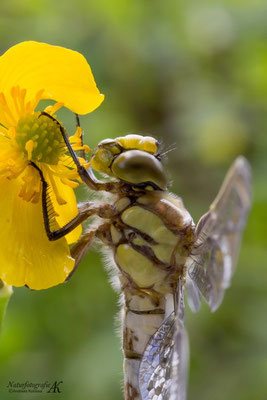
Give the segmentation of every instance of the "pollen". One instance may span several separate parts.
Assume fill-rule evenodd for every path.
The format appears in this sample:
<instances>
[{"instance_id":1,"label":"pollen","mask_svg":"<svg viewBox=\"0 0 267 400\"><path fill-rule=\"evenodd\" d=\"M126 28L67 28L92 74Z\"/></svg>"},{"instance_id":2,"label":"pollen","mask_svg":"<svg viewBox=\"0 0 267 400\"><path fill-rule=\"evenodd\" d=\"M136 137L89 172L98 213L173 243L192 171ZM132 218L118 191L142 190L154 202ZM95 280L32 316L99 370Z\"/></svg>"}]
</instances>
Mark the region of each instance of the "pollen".
<instances>
[{"instance_id":1,"label":"pollen","mask_svg":"<svg viewBox=\"0 0 267 400\"><path fill-rule=\"evenodd\" d=\"M52 165L57 165L60 158L65 150L65 146L58 123L44 115L40 115L40 111L35 113L29 114L19 120L16 129L16 141L28 160L36 161Z\"/></svg>"}]
</instances>

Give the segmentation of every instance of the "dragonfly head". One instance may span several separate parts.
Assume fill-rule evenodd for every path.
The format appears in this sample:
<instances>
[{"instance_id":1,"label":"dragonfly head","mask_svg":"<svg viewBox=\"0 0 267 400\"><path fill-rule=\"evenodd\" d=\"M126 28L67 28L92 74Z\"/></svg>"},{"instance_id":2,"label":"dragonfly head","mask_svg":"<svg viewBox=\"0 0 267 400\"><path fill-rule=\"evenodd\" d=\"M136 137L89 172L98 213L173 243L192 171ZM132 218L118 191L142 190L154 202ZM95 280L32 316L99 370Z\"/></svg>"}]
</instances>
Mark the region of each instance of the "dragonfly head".
<instances>
[{"instance_id":1,"label":"dragonfly head","mask_svg":"<svg viewBox=\"0 0 267 400\"><path fill-rule=\"evenodd\" d=\"M167 186L167 181L161 161L157 157L158 147L159 143L152 137L133 134L124 137L120 137L113 139L108 139L101 141L95 150L92 157L91 162L92 167L98 171L127 182L136 186L140 186L144 187L149 186L153 189L165 190Z\"/></svg>"}]
</instances>

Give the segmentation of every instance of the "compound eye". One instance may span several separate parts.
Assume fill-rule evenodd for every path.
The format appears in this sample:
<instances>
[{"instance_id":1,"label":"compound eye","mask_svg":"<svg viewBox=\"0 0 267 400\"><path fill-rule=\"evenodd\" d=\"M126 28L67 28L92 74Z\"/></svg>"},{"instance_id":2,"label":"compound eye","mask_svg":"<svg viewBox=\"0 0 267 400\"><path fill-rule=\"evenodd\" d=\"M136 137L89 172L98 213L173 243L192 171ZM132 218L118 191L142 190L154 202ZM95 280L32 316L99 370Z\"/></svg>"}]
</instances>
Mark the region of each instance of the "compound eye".
<instances>
[{"instance_id":1,"label":"compound eye","mask_svg":"<svg viewBox=\"0 0 267 400\"><path fill-rule=\"evenodd\" d=\"M123 180L130 183L137 184L151 182L156 185L159 189L165 190L167 186L167 181L162 165L159 160L149 153L138 150L129 150L117 156L113 163L111 167L112 172L114 176Z\"/></svg>"}]
</instances>

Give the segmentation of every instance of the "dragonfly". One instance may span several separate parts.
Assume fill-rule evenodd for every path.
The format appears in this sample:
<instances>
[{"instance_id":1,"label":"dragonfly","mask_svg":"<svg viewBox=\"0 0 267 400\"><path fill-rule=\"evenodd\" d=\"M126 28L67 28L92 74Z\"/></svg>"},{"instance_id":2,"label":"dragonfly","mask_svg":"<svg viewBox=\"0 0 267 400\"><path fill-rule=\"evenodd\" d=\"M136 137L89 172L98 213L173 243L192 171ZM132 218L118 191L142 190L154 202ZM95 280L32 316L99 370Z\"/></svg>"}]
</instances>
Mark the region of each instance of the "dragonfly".
<instances>
[{"instance_id":1,"label":"dragonfly","mask_svg":"<svg viewBox=\"0 0 267 400\"><path fill-rule=\"evenodd\" d=\"M64 226L58 227L49 192L49 188L40 169L34 162L30 163L39 173L42 184L42 202L44 225L48 240L56 240L64 236L91 216L98 216L98 222L90 225L79 240L71 249L71 254L75 261L74 273L95 239L102 242L113 278L113 286L120 291L122 300L122 325L124 364L124 400L185 400L187 388L188 352L188 340L184 325L185 312L184 297L185 292L189 306L194 312L199 310L202 297L214 312L222 302L225 290L229 287L236 265L242 235L251 205L251 173L248 161L242 155L236 159L229 170L218 194L208 210L195 225L181 198L169 192L158 141L152 137L133 134L101 141L90 158L90 168L85 168L72 148L65 128L52 115L42 113L57 122L63 138L81 179L91 190L110 193L110 197L101 201L88 201L78 204L78 215ZM97 179L94 170L103 174L103 179Z\"/></svg>"}]
</instances>

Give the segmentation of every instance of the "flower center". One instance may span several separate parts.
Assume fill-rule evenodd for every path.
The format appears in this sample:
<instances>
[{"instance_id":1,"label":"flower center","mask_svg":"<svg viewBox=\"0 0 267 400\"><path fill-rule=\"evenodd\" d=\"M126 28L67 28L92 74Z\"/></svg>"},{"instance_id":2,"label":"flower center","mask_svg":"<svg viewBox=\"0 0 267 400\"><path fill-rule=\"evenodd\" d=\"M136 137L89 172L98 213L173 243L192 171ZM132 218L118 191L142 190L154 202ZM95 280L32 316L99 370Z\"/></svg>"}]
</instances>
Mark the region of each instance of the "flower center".
<instances>
[{"instance_id":1,"label":"flower center","mask_svg":"<svg viewBox=\"0 0 267 400\"><path fill-rule=\"evenodd\" d=\"M36 112L27 115L19 120L16 129L16 140L19 146L29 160L36 161L52 165L57 165L60 157L64 153L65 147L64 141L62 137L58 123L44 115L40 115L40 112Z\"/></svg>"}]
</instances>

